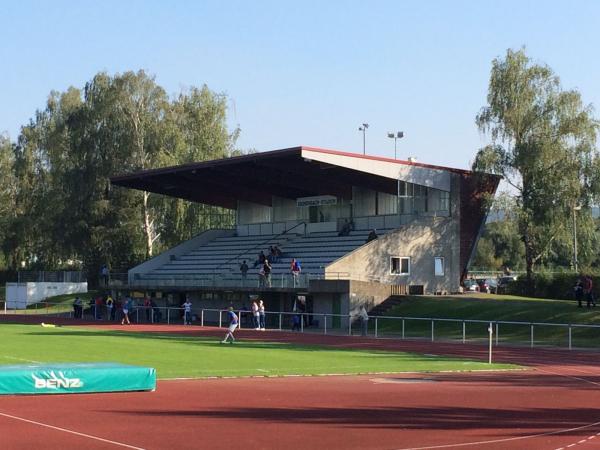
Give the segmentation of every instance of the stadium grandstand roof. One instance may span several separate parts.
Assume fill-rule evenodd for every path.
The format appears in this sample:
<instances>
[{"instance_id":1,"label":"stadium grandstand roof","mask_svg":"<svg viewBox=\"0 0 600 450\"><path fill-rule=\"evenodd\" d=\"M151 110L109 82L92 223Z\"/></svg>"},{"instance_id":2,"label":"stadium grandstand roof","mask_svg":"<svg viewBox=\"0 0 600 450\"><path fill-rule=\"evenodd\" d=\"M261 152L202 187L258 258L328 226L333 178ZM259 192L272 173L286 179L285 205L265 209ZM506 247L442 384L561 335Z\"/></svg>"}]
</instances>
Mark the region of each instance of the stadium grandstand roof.
<instances>
[{"instance_id":1,"label":"stadium grandstand roof","mask_svg":"<svg viewBox=\"0 0 600 450\"><path fill-rule=\"evenodd\" d=\"M343 198L351 198L352 186L359 186L392 194L397 194L397 181L401 180L446 191L450 191L450 173L456 173L470 179L474 173L470 171L414 162L308 147L295 147L234 157L142 171L134 173L112 177L111 184L227 208L236 209L238 199L270 206L274 195L292 199L321 195L333 195ZM499 177L486 175L493 184L497 185Z\"/></svg>"}]
</instances>

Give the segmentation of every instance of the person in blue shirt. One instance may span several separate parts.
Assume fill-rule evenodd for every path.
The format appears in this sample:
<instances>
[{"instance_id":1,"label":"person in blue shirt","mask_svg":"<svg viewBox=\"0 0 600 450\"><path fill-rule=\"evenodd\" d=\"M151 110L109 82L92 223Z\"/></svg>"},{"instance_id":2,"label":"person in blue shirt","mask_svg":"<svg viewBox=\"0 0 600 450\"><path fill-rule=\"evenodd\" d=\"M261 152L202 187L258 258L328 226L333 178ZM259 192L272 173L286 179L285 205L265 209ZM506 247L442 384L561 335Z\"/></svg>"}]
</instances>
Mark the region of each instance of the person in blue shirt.
<instances>
[{"instance_id":1,"label":"person in blue shirt","mask_svg":"<svg viewBox=\"0 0 600 450\"><path fill-rule=\"evenodd\" d=\"M227 312L228 316L229 322L228 332L227 332L223 341L220 342L224 343L228 343L228 338L232 338L230 342L232 345L234 341L235 343L235 339L233 334L236 329L238 325L238 316L234 313L233 308L234 307L229 307Z\"/></svg>"}]
</instances>

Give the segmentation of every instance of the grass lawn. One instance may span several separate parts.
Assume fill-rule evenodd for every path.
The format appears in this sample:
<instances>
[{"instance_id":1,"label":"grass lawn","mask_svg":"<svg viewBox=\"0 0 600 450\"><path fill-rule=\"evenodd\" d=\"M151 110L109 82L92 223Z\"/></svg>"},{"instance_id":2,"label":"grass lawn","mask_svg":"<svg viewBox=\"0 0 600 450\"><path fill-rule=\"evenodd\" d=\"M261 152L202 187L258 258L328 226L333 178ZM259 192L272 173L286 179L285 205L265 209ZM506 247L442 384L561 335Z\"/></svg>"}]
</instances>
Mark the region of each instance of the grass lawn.
<instances>
[{"instance_id":1,"label":"grass lawn","mask_svg":"<svg viewBox=\"0 0 600 450\"><path fill-rule=\"evenodd\" d=\"M521 297L486 294L468 294L460 296L409 296L385 315L412 318L438 318L466 320L525 322L525 325L511 324L500 324L498 329L501 342L528 343L531 336L530 322L545 323L600 325L600 307L590 309L578 308L574 301L535 299ZM568 345L568 328L536 325L534 329L534 342L539 345L553 345L564 346ZM583 328L573 327L572 332L572 345L583 347L600 347L600 328ZM462 323L437 321L433 324L436 338L462 339ZM431 321L404 320L404 337L431 337ZM378 333L382 336L396 336L402 333L402 321L387 319L378 319ZM470 340L487 339L487 323L466 323L466 338ZM374 323L370 323L370 328L374 330Z\"/></svg>"},{"instance_id":2,"label":"grass lawn","mask_svg":"<svg viewBox=\"0 0 600 450\"><path fill-rule=\"evenodd\" d=\"M291 345L293 344L241 341L233 345L221 344L218 340L205 338L98 330L75 327L45 328L35 325L1 324L0 332L0 365L25 364L29 362L116 362L155 367L159 378L258 375L291 375L344 374L378 372L429 372L453 370L485 370L514 368L518 366L503 364L490 364L454 358L394 352L336 349L325 347Z\"/></svg>"}]
</instances>

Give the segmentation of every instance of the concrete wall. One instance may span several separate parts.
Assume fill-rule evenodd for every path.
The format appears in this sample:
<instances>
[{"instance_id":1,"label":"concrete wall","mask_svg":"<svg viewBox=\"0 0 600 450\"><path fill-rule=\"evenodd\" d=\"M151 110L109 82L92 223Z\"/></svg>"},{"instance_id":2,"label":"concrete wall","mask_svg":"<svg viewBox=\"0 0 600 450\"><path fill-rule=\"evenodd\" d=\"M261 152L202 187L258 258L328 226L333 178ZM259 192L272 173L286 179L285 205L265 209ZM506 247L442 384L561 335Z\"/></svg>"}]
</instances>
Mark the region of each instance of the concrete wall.
<instances>
[{"instance_id":1,"label":"concrete wall","mask_svg":"<svg viewBox=\"0 0 600 450\"><path fill-rule=\"evenodd\" d=\"M29 282L25 283L6 283L6 304L7 308L16 309L25 309L28 305L40 302L49 297L68 294L79 293L86 293L88 290L87 282L82 283L42 282Z\"/></svg>"},{"instance_id":2,"label":"concrete wall","mask_svg":"<svg viewBox=\"0 0 600 450\"><path fill-rule=\"evenodd\" d=\"M377 280L383 283L413 285L423 285L425 292L458 292L460 281L460 235L458 179L453 179L453 191L451 195L451 213L449 217L431 217L417 216L412 222L361 247L334 262L325 268L325 275L343 272L349 273L349 279L362 280ZM401 275L391 274L391 257L410 257L410 275ZM444 276L434 276L434 257L444 257L445 271Z\"/></svg>"}]
</instances>

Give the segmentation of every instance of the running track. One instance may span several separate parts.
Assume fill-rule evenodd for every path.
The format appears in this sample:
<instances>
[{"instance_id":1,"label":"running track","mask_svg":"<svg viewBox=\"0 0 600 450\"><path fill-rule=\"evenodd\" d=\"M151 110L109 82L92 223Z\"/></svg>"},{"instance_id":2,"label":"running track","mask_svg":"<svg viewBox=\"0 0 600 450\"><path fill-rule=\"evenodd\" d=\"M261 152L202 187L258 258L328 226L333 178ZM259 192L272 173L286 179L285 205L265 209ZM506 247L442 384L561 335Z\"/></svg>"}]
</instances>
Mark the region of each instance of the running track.
<instances>
[{"instance_id":1,"label":"running track","mask_svg":"<svg viewBox=\"0 0 600 450\"><path fill-rule=\"evenodd\" d=\"M415 449L436 448L479 449L557 449L586 450L600 448L600 354L593 352L496 347L494 360L529 365L525 371L440 374L423 374L217 379L160 381L155 393L88 394L60 396L8 396L0 398L0 449L109 449L130 448L153 449L230 449L236 446L246 449ZM363 338L241 330L238 338L443 354L487 360L487 348L483 346L415 341L378 340ZM133 325L126 330L222 337L222 330L211 328ZM96 327L124 329L120 326L92 324Z\"/></svg>"}]
</instances>

